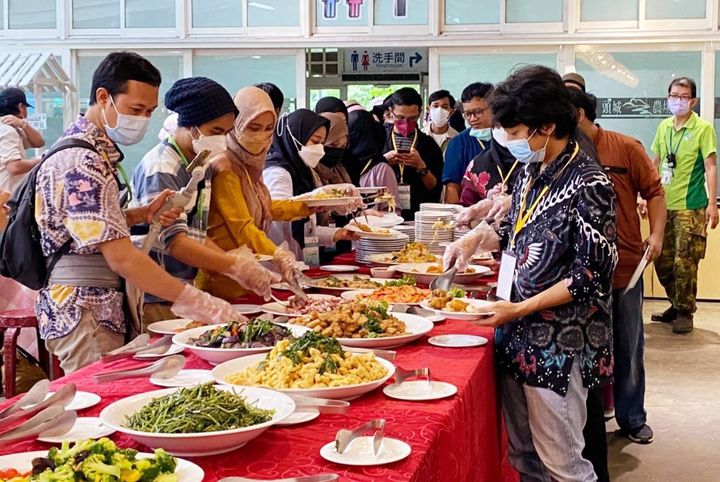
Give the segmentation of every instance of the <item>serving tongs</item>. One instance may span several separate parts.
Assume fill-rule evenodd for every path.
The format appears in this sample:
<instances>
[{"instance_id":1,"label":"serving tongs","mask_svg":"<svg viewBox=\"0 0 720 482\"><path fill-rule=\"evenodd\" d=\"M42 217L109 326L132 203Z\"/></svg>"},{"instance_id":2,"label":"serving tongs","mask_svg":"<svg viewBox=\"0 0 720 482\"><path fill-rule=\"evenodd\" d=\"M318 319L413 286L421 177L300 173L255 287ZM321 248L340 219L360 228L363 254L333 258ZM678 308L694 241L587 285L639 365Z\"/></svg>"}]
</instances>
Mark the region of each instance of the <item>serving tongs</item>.
<instances>
[{"instance_id":1,"label":"serving tongs","mask_svg":"<svg viewBox=\"0 0 720 482\"><path fill-rule=\"evenodd\" d=\"M13 430L18 426L20 421L29 419L46 409L53 406L57 406L63 409L71 403L75 396L77 391L76 385L72 383L63 387L46 399L40 401L29 406L24 397L19 403L23 403L20 407L0 420L0 436L3 436L3 431L6 433Z\"/></svg>"},{"instance_id":2,"label":"serving tongs","mask_svg":"<svg viewBox=\"0 0 720 482\"><path fill-rule=\"evenodd\" d=\"M373 419L363 424L352 430L342 429L337 432L335 440L335 447L337 452L341 455L345 451L353 440L372 430L374 431L373 438L373 449L375 456L378 456L382 447L382 443L384 436L386 423L384 419Z\"/></svg>"},{"instance_id":3,"label":"serving tongs","mask_svg":"<svg viewBox=\"0 0 720 482\"><path fill-rule=\"evenodd\" d=\"M119 359L130 358L136 355L152 355L165 353L172 344L172 337L162 337L149 345L149 334L141 334L129 343L122 347L107 353L101 357L101 363L105 364Z\"/></svg>"},{"instance_id":4,"label":"serving tongs","mask_svg":"<svg viewBox=\"0 0 720 482\"><path fill-rule=\"evenodd\" d=\"M295 402L296 410L309 409L317 409L320 413L331 414L345 414L349 412L350 403L346 401L309 397L297 395L291 395L291 397Z\"/></svg>"},{"instance_id":5,"label":"serving tongs","mask_svg":"<svg viewBox=\"0 0 720 482\"><path fill-rule=\"evenodd\" d=\"M394 375L395 381L395 385L399 385L403 383L406 379L415 377L419 378L424 377L426 381L428 386L430 387L432 382L429 368L405 369L400 367L396 367Z\"/></svg>"},{"instance_id":6,"label":"serving tongs","mask_svg":"<svg viewBox=\"0 0 720 482\"><path fill-rule=\"evenodd\" d=\"M25 440L34 439L39 436L48 437L53 437L62 435L71 430L77 419L77 413L74 411L66 411L63 406L57 405L52 405L37 413L26 422L0 435L0 447L20 442Z\"/></svg>"},{"instance_id":7,"label":"serving tongs","mask_svg":"<svg viewBox=\"0 0 720 482\"><path fill-rule=\"evenodd\" d=\"M154 375L159 378L164 379L171 378L181 371L185 364L185 357L181 355L172 355L140 368L127 370L120 370L95 374L93 377L93 381L98 384L106 383L117 380L131 378L142 378Z\"/></svg>"},{"instance_id":8,"label":"serving tongs","mask_svg":"<svg viewBox=\"0 0 720 482\"><path fill-rule=\"evenodd\" d=\"M43 379L34 384L20 399L13 404L0 411L0 420L17 411L23 408L35 405L44 400L48 393L50 384L48 379Z\"/></svg>"}]
</instances>

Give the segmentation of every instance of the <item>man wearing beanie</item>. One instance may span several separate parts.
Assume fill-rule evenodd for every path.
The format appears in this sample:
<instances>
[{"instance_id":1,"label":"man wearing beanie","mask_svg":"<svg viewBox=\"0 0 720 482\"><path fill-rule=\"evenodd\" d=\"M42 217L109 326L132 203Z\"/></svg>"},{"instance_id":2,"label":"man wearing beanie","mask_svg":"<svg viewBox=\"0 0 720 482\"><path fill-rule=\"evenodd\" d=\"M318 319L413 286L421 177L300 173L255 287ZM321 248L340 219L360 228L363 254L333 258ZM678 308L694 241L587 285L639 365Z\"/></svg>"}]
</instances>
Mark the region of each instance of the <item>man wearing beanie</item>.
<instances>
[{"instance_id":1,"label":"man wearing beanie","mask_svg":"<svg viewBox=\"0 0 720 482\"><path fill-rule=\"evenodd\" d=\"M178 191L187 185L191 179L191 172L186 171L188 166L195 156L204 150L210 150L210 160L226 150L225 136L233 127L238 111L229 93L217 82L202 76L178 80L165 95L165 107L177 113L177 128L144 156L133 174L133 191L136 202L141 204L153 199L166 189ZM211 194L212 169L208 168L195 196L185 209L187 215L180 218L171 226L163 228L156 244L152 249L151 256L172 275L186 283L192 283L199 268L222 273L231 278L244 288L260 294L269 293L271 284L280 281L280 277L262 267L249 250L241 248L238 252L224 252L206 237ZM177 318L170 310L170 306L161 299L146 294L143 316L143 325L161 320Z\"/></svg>"}]
</instances>

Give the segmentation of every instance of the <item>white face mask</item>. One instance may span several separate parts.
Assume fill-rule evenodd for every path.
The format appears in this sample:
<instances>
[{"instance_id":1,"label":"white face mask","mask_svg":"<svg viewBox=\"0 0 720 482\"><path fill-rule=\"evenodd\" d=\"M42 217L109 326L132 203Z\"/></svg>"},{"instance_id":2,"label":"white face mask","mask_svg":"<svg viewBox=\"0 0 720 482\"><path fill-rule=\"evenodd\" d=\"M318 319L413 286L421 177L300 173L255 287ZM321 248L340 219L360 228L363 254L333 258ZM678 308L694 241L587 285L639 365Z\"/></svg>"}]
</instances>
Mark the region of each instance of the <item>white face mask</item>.
<instances>
[{"instance_id":1,"label":"white face mask","mask_svg":"<svg viewBox=\"0 0 720 482\"><path fill-rule=\"evenodd\" d=\"M117 114L116 127L109 127L104 110L102 110L105 131L110 139L115 142L122 145L133 145L139 143L144 137L149 125L150 118L143 116L136 116L123 114L118 111L113 100L110 96L110 101Z\"/></svg>"},{"instance_id":2,"label":"white face mask","mask_svg":"<svg viewBox=\"0 0 720 482\"><path fill-rule=\"evenodd\" d=\"M204 150L210 151L210 156L221 154L227 150L227 143L225 135L216 135L206 136L196 127L197 132L199 133L199 137L197 139L193 138L192 142L192 146L195 153L198 154Z\"/></svg>"},{"instance_id":3,"label":"white face mask","mask_svg":"<svg viewBox=\"0 0 720 482\"><path fill-rule=\"evenodd\" d=\"M450 114L450 112L440 107L435 107L430 109L430 119L435 126L439 127L443 127L447 124Z\"/></svg>"},{"instance_id":4,"label":"white face mask","mask_svg":"<svg viewBox=\"0 0 720 482\"><path fill-rule=\"evenodd\" d=\"M325 155L324 148L323 144L317 144L313 145L307 146L302 146L299 152L300 157L307 166L314 169L318 165L320 161Z\"/></svg>"},{"instance_id":5,"label":"white face mask","mask_svg":"<svg viewBox=\"0 0 720 482\"><path fill-rule=\"evenodd\" d=\"M537 129L527 139L507 140L506 147L517 160L522 163L536 163L545 161L546 148L549 141L549 134L547 137L545 145L539 150L533 150L529 144L529 140L537 133Z\"/></svg>"},{"instance_id":6,"label":"white face mask","mask_svg":"<svg viewBox=\"0 0 720 482\"><path fill-rule=\"evenodd\" d=\"M493 128L492 131L492 136L496 143L497 142L500 146L504 147L507 147L507 136L505 130L501 128Z\"/></svg>"}]
</instances>

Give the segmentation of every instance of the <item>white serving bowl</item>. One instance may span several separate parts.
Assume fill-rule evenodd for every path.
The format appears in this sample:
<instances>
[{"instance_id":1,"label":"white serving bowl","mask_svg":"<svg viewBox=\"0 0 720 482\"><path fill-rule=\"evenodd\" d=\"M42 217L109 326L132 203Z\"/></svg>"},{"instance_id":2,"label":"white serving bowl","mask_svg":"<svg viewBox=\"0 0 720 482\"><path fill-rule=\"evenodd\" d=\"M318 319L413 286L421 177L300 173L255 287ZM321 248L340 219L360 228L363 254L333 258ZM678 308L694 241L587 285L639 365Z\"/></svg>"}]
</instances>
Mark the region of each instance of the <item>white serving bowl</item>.
<instances>
[{"instance_id":1,"label":"white serving bowl","mask_svg":"<svg viewBox=\"0 0 720 482\"><path fill-rule=\"evenodd\" d=\"M442 275L444 273L426 273L426 270L431 266L437 265L437 263L409 263L397 265L396 271L404 274L408 274L414 276L417 282L421 284L429 284L434 279ZM473 269L475 273L460 273L456 274L453 282L460 284L470 284L474 282L479 278L493 272L489 267L477 265L471 265L468 267Z\"/></svg>"},{"instance_id":2,"label":"white serving bowl","mask_svg":"<svg viewBox=\"0 0 720 482\"><path fill-rule=\"evenodd\" d=\"M376 360L386 368L387 374L382 378L378 380L361 384L339 387L300 389L275 389L276 391L290 395L299 395L308 397L334 399L341 400L350 400L356 398L377 388L384 384L387 380L393 376L396 367L390 362L376 356ZM258 355L253 355L229 361L219 365L212 370L212 375L218 383L235 387L239 387L224 380L227 376L256 365L265 359L267 355L262 354Z\"/></svg>"},{"instance_id":3,"label":"white serving bowl","mask_svg":"<svg viewBox=\"0 0 720 482\"><path fill-rule=\"evenodd\" d=\"M100 415L103 424L129 436L140 443L152 448L162 448L171 454L179 456L205 456L219 454L235 450L261 434L270 427L290 416L295 411L295 403L290 397L272 390L256 387L235 388L227 386L217 386L220 390L233 391L245 397L247 402L258 408L276 410L273 418L268 422L243 428L213 432L178 434L149 433L130 429L124 426L127 422L127 418L155 399L178 391L181 388L174 388L152 391L124 398L115 402L103 409Z\"/></svg>"}]
</instances>

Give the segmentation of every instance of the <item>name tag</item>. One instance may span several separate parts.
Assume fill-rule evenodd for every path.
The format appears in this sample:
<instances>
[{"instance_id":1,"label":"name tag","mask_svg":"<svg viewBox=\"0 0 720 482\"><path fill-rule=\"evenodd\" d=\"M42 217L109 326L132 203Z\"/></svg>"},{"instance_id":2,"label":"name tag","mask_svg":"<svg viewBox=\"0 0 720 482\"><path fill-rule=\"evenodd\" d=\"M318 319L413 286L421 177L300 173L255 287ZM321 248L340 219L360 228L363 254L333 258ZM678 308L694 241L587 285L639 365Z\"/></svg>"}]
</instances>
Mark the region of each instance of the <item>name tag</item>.
<instances>
[{"instance_id":1,"label":"name tag","mask_svg":"<svg viewBox=\"0 0 720 482\"><path fill-rule=\"evenodd\" d=\"M313 236L305 235L305 245L303 249L303 254L304 262L309 266L317 266L320 264L319 249L319 245L318 247L319 240L317 236Z\"/></svg>"},{"instance_id":2,"label":"name tag","mask_svg":"<svg viewBox=\"0 0 720 482\"><path fill-rule=\"evenodd\" d=\"M514 255L508 252L503 252L502 254L496 292L497 297L504 300L509 301L511 300L512 291L514 283L515 274L517 259Z\"/></svg>"},{"instance_id":3,"label":"name tag","mask_svg":"<svg viewBox=\"0 0 720 482\"><path fill-rule=\"evenodd\" d=\"M664 164L661 169L660 176L661 174L661 184L663 185L667 185L671 183L673 176L673 169L669 168L667 164Z\"/></svg>"},{"instance_id":4,"label":"name tag","mask_svg":"<svg viewBox=\"0 0 720 482\"><path fill-rule=\"evenodd\" d=\"M401 210L407 210L411 209L411 202L410 185L402 184L398 186L399 200L399 206Z\"/></svg>"}]
</instances>

